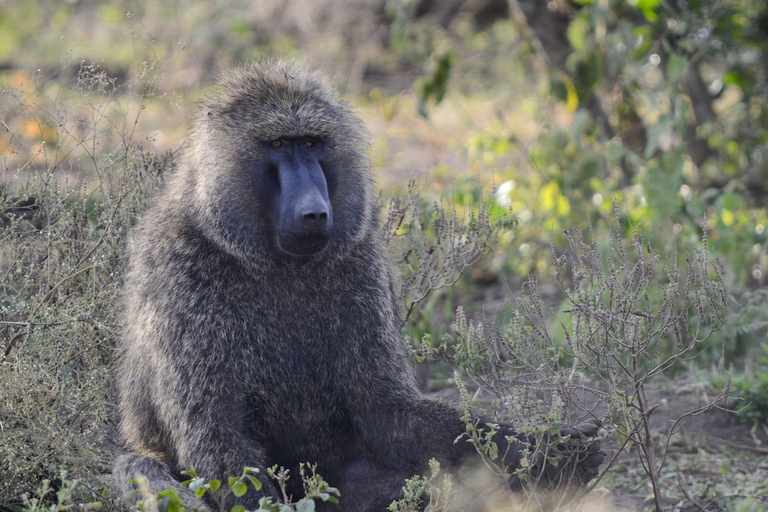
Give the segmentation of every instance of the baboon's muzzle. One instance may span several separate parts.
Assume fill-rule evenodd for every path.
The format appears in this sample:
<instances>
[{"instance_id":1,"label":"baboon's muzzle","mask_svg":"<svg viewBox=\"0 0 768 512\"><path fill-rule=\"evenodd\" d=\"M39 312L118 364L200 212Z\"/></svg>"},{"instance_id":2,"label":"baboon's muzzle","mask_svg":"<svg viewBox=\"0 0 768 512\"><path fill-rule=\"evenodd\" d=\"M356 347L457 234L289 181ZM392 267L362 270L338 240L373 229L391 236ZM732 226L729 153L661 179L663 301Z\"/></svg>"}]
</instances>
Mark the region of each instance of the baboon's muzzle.
<instances>
[{"instance_id":1,"label":"baboon's muzzle","mask_svg":"<svg viewBox=\"0 0 768 512\"><path fill-rule=\"evenodd\" d=\"M306 159L301 162L282 163L278 168L281 190L281 203L278 236L278 242L281 249L286 252L298 255L310 255L321 251L327 246L333 224L333 213L328 194L328 188L323 169L315 159Z\"/></svg>"}]
</instances>

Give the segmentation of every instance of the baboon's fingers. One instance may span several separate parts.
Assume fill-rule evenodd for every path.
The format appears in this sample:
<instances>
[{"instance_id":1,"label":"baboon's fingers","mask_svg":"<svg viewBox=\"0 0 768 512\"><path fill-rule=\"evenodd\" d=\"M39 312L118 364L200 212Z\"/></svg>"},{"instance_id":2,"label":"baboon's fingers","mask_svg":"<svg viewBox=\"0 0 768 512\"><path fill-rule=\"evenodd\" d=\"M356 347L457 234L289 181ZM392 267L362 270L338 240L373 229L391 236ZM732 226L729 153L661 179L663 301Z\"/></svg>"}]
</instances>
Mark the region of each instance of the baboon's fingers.
<instances>
[{"instance_id":1,"label":"baboon's fingers","mask_svg":"<svg viewBox=\"0 0 768 512\"><path fill-rule=\"evenodd\" d=\"M561 430L561 435L565 436L569 436L574 439L578 439L582 437L591 437L597 434L601 426L600 421L596 418L587 418L587 419L575 426L565 427Z\"/></svg>"},{"instance_id":2,"label":"baboon's fingers","mask_svg":"<svg viewBox=\"0 0 768 512\"><path fill-rule=\"evenodd\" d=\"M603 463L607 456L606 452L600 449L600 441L595 441L587 447L586 455L584 459L578 462L577 473L579 480L582 485L585 484L594 478L599 474L599 466Z\"/></svg>"},{"instance_id":3,"label":"baboon's fingers","mask_svg":"<svg viewBox=\"0 0 768 512\"><path fill-rule=\"evenodd\" d=\"M600 443L595 441L588 449L589 454L579 465L590 467L597 467L601 465L605 460L608 454L600 449Z\"/></svg>"},{"instance_id":4,"label":"baboon's fingers","mask_svg":"<svg viewBox=\"0 0 768 512\"><path fill-rule=\"evenodd\" d=\"M523 486L522 482L518 476L517 475L513 475L508 481L509 488L513 491L518 491L522 490Z\"/></svg>"}]
</instances>

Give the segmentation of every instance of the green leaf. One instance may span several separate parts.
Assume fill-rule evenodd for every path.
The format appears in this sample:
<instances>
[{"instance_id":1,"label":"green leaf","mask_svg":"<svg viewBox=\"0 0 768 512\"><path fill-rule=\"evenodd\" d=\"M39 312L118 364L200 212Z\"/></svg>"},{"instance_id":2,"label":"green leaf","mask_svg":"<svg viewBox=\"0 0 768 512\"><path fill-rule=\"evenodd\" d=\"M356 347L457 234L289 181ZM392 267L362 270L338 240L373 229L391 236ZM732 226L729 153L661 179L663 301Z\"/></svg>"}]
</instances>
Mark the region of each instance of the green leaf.
<instances>
[{"instance_id":1,"label":"green leaf","mask_svg":"<svg viewBox=\"0 0 768 512\"><path fill-rule=\"evenodd\" d=\"M575 51L580 52L585 51L587 44L587 39L590 29L590 25L588 20L582 17L577 17L568 25L566 34L569 42Z\"/></svg>"},{"instance_id":2,"label":"green leaf","mask_svg":"<svg viewBox=\"0 0 768 512\"><path fill-rule=\"evenodd\" d=\"M220 488L221 482L218 480L210 480L209 483L210 491L215 492Z\"/></svg>"},{"instance_id":3,"label":"green leaf","mask_svg":"<svg viewBox=\"0 0 768 512\"><path fill-rule=\"evenodd\" d=\"M748 91L754 81L753 77L746 73L741 70L733 70L725 74L723 80L725 84L734 85L740 88L744 91Z\"/></svg>"},{"instance_id":4,"label":"green leaf","mask_svg":"<svg viewBox=\"0 0 768 512\"><path fill-rule=\"evenodd\" d=\"M270 505L274 499L270 496L266 496L259 499L259 504L260 508L266 507Z\"/></svg>"},{"instance_id":5,"label":"green leaf","mask_svg":"<svg viewBox=\"0 0 768 512\"><path fill-rule=\"evenodd\" d=\"M605 146L605 151L606 155L610 161L614 164L618 163L622 157L626 155L626 149L620 141L616 140L613 140Z\"/></svg>"},{"instance_id":6,"label":"green leaf","mask_svg":"<svg viewBox=\"0 0 768 512\"><path fill-rule=\"evenodd\" d=\"M236 505L231 508L231 512L245 512L245 507L242 505Z\"/></svg>"},{"instance_id":7,"label":"green leaf","mask_svg":"<svg viewBox=\"0 0 768 512\"><path fill-rule=\"evenodd\" d=\"M231 489L233 493L236 497L241 497L245 494L247 490L247 486L244 482L239 482L232 486L231 485Z\"/></svg>"},{"instance_id":8,"label":"green leaf","mask_svg":"<svg viewBox=\"0 0 768 512\"><path fill-rule=\"evenodd\" d=\"M576 89L572 80L567 76L563 76L563 83L565 87L566 93L566 108L568 112L575 112L578 107L579 103L579 97Z\"/></svg>"},{"instance_id":9,"label":"green leaf","mask_svg":"<svg viewBox=\"0 0 768 512\"><path fill-rule=\"evenodd\" d=\"M158 508L159 512L178 512L182 509L182 505L181 501L176 493L173 489L168 489L159 493L158 494Z\"/></svg>"},{"instance_id":10,"label":"green leaf","mask_svg":"<svg viewBox=\"0 0 768 512\"><path fill-rule=\"evenodd\" d=\"M665 114L659 117L658 122L647 129L647 143L644 154L646 159L650 159L655 153L660 146L660 139L672 132L675 123L673 117L667 114Z\"/></svg>"},{"instance_id":11,"label":"green leaf","mask_svg":"<svg viewBox=\"0 0 768 512\"><path fill-rule=\"evenodd\" d=\"M324 491L318 493L319 498L323 501L337 502L336 498L333 495L339 496L340 492L336 488L328 486L325 483L324 487Z\"/></svg>"},{"instance_id":12,"label":"green leaf","mask_svg":"<svg viewBox=\"0 0 768 512\"><path fill-rule=\"evenodd\" d=\"M728 192L722 196L722 207L728 210L735 211L741 210L744 207L742 197L739 195L732 192Z\"/></svg>"},{"instance_id":13,"label":"green leaf","mask_svg":"<svg viewBox=\"0 0 768 512\"><path fill-rule=\"evenodd\" d=\"M678 82L683 78L688 62L686 58L681 55L673 54L669 56L667 64L667 71L668 79L672 82Z\"/></svg>"},{"instance_id":14,"label":"green leaf","mask_svg":"<svg viewBox=\"0 0 768 512\"><path fill-rule=\"evenodd\" d=\"M643 13L644 16L648 21L653 22L657 21L658 16L654 10L659 7L662 1L658 0L630 0L630 4L635 6L639 10Z\"/></svg>"},{"instance_id":15,"label":"green leaf","mask_svg":"<svg viewBox=\"0 0 768 512\"><path fill-rule=\"evenodd\" d=\"M188 483L188 487L193 491L196 493L202 489L204 490L204 479L202 478L196 477L184 483Z\"/></svg>"},{"instance_id":16,"label":"green leaf","mask_svg":"<svg viewBox=\"0 0 768 512\"><path fill-rule=\"evenodd\" d=\"M315 504L313 500L305 498L301 500L296 504L296 512L314 512L315 508Z\"/></svg>"},{"instance_id":17,"label":"green leaf","mask_svg":"<svg viewBox=\"0 0 768 512\"><path fill-rule=\"evenodd\" d=\"M415 85L418 101L417 108L419 115L428 119L427 104L433 98L435 105L439 105L443 99L447 91L448 83L455 56L452 51L446 51L436 59L431 74L420 79Z\"/></svg>"},{"instance_id":18,"label":"green leaf","mask_svg":"<svg viewBox=\"0 0 768 512\"><path fill-rule=\"evenodd\" d=\"M170 508L170 498L167 496L160 498L159 496L157 502L157 506L158 512L169 512Z\"/></svg>"},{"instance_id":19,"label":"green leaf","mask_svg":"<svg viewBox=\"0 0 768 512\"><path fill-rule=\"evenodd\" d=\"M228 480L228 484L231 489L238 481L238 478L234 477L229 477Z\"/></svg>"},{"instance_id":20,"label":"green leaf","mask_svg":"<svg viewBox=\"0 0 768 512\"><path fill-rule=\"evenodd\" d=\"M246 475L256 491L258 491L262 489L262 485L260 481L256 478L252 476L248 475Z\"/></svg>"},{"instance_id":21,"label":"green leaf","mask_svg":"<svg viewBox=\"0 0 768 512\"><path fill-rule=\"evenodd\" d=\"M592 50L573 55L567 62L567 67L572 84L579 102L582 102L587 99L604 76L604 68L602 60L602 56L597 50L593 49Z\"/></svg>"},{"instance_id":22,"label":"green leaf","mask_svg":"<svg viewBox=\"0 0 768 512\"><path fill-rule=\"evenodd\" d=\"M683 183L683 176L682 171L684 163L684 158L681 152L669 152L664 154L661 162L654 158L650 163L648 169L642 179L642 183L648 204L657 219L673 218L678 210L680 202L678 193Z\"/></svg>"},{"instance_id":23,"label":"green leaf","mask_svg":"<svg viewBox=\"0 0 768 512\"><path fill-rule=\"evenodd\" d=\"M649 25L641 25L633 29L634 38L636 43L633 53L634 59L643 59L653 45L655 41L653 34L653 28Z\"/></svg>"}]
</instances>

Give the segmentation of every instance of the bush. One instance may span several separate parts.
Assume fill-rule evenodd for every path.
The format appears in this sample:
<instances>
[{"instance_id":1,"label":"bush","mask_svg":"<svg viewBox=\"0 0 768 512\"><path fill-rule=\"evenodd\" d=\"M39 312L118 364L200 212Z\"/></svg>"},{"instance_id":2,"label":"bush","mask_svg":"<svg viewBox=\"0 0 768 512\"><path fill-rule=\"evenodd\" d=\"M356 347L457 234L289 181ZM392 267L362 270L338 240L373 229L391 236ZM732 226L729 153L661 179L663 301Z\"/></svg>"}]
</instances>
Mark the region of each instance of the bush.
<instances>
[{"instance_id":1,"label":"bush","mask_svg":"<svg viewBox=\"0 0 768 512\"><path fill-rule=\"evenodd\" d=\"M614 217L608 224L609 253L604 258L598 246L598 233L591 230L585 238L576 231L563 233L569 245L561 255L553 250L555 278L566 302L559 315L548 314L535 277L526 282L527 294L515 300L508 322L501 325L485 316L478 324L468 320L460 307L451 334L443 335L438 343L427 335L415 354L420 359L434 358L452 362L464 370L481 391L491 395L491 413L499 419L537 437L537 443L513 474L501 474L502 482L514 476L534 484L539 477L533 462L559 449L563 440L557 434L564 425L576 424L565 416L569 409L582 417L597 417L618 437L618 449L611 450L608 472L621 453L635 447L653 488L656 511L664 509L660 476L665 464L670 440L687 418L715 408L728 393L727 388L695 409L680 411L658 445L651 427L651 416L658 405L649 398L648 387L680 366L684 360L698 357L708 348L706 342L725 323L727 307L721 264L708 253L706 231L702 247L685 257L686 265L681 267L673 257L661 266L662 257L654 252L638 228L633 230L631 239L623 240L619 204L614 204ZM477 430L468 411L478 407L464 390L462 394L468 436L491 468L498 455L491 433ZM536 511L552 504L538 492L530 495L529 504Z\"/></svg>"},{"instance_id":2,"label":"bush","mask_svg":"<svg viewBox=\"0 0 768 512\"><path fill-rule=\"evenodd\" d=\"M10 157L2 160L2 172L7 181L0 191L0 209L3 228L0 234L0 390L0 412L3 434L0 438L0 507L16 504L23 493L33 491L42 479L54 480L61 468L71 468L72 476L90 480L110 470L115 445L112 404L115 341L120 331L117 312L125 246L130 225L143 208L147 197L157 189L174 156L153 152L151 139L133 140L135 122L152 95L156 61L148 61L125 90L117 91L114 80L98 67L82 64L70 89L62 89L54 96L49 86L38 77L19 88L2 88L3 112L11 146Z\"/></svg>"}]
</instances>

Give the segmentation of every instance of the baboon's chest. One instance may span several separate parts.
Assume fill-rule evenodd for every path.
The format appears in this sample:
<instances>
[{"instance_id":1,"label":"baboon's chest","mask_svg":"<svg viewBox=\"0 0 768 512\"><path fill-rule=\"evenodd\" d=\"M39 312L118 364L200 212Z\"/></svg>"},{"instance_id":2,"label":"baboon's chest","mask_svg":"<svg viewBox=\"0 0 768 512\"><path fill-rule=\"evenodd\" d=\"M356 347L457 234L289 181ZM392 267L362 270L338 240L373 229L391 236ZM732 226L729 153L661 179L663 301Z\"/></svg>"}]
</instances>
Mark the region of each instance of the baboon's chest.
<instances>
[{"instance_id":1,"label":"baboon's chest","mask_svg":"<svg viewBox=\"0 0 768 512\"><path fill-rule=\"evenodd\" d=\"M304 357L300 354L293 354L293 357L282 358L283 364L277 373L262 376L261 383L252 390L251 422L252 433L265 447L271 459L278 464L291 467L301 462L327 461L333 458L335 453L341 453L341 447L347 447L354 443L351 420L337 378L322 358Z\"/></svg>"},{"instance_id":2,"label":"baboon's chest","mask_svg":"<svg viewBox=\"0 0 768 512\"><path fill-rule=\"evenodd\" d=\"M269 411L283 411L276 415L282 418L303 418L303 423L317 429L337 421L339 407L343 397L343 377L338 371L342 358L348 357L349 343L354 341L350 326L337 314L329 314L330 311L339 311L330 298L325 303L327 310L321 303L305 305L300 308L290 302L269 317L256 313L252 321L245 324L252 326L252 331L246 334L250 347L248 360L243 361L248 367L245 371L249 376L250 394Z\"/></svg>"},{"instance_id":3,"label":"baboon's chest","mask_svg":"<svg viewBox=\"0 0 768 512\"><path fill-rule=\"evenodd\" d=\"M355 442L354 431L348 409L350 378L342 369L352 366L367 365L361 358L361 347L370 344L382 327L383 317L375 300L376 290L352 291L342 286L313 286L294 283L268 296L262 296L256 303L266 304L263 308L253 308L251 317L241 325L249 329L242 334L248 341L248 359L242 361L249 389L252 433L278 462L286 464L333 459L333 453L346 453Z\"/></svg>"}]
</instances>

